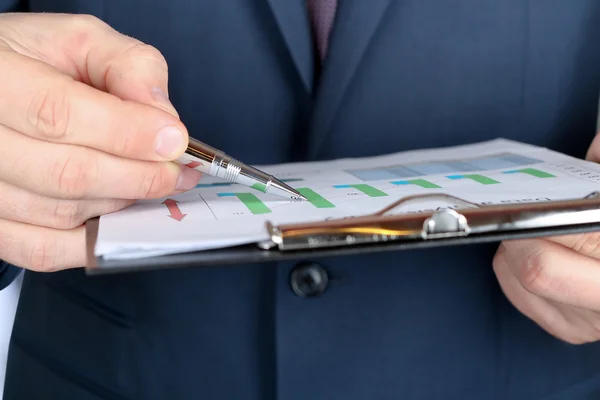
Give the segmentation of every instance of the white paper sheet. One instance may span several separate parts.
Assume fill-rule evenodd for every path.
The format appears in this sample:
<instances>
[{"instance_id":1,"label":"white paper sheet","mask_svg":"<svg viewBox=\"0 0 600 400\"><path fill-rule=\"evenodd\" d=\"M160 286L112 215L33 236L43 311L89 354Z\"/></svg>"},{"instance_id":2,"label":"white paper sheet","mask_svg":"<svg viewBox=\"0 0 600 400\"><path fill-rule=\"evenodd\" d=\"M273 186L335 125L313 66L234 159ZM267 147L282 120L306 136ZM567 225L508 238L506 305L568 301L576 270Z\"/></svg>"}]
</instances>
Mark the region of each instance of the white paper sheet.
<instances>
[{"instance_id":1,"label":"white paper sheet","mask_svg":"<svg viewBox=\"0 0 600 400\"><path fill-rule=\"evenodd\" d=\"M423 193L446 193L481 204L560 200L581 197L600 189L600 166L542 148L502 139L487 142L441 149L426 149L368 158L343 159L334 161L263 166L258 166L303 192L312 201L296 202L264 194L249 188L209 177L203 178L197 188L179 195L156 200L141 201L124 210L101 217L95 253L107 259L127 259L210 249L257 242L268 239L265 222L282 223L305 222L372 214L405 196ZM420 211L448 205L430 201L422 204L411 204L399 209L397 213Z\"/></svg>"}]
</instances>

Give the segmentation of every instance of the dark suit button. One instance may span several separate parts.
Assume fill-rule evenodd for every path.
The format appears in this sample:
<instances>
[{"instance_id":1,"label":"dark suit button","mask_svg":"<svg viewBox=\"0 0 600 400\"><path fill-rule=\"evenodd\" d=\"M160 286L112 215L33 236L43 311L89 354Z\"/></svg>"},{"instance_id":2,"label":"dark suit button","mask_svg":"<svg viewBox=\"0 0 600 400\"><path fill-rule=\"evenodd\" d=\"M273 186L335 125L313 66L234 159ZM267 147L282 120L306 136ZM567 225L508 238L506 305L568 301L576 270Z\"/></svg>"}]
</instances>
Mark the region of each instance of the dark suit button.
<instances>
[{"instance_id":1,"label":"dark suit button","mask_svg":"<svg viewBox=\"0 0 600 400\"><path fill-rule=\"evenodd\" d=\"M322 294L325 290L328 284L328 276L326 271L319 264L313 263L301 263L293 269L290 279L292 288L295 294L301 297L313 297Z\"/></svg>"}]
</instances>

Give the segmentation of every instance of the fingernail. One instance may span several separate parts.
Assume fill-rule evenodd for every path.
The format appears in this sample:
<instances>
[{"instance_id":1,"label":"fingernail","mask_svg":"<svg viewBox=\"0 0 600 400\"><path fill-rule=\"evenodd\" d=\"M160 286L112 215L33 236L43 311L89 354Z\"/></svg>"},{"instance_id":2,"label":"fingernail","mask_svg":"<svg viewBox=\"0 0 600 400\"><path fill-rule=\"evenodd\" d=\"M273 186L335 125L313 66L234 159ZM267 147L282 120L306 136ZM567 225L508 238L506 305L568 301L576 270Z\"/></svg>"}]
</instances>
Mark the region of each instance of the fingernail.
<instances>
[{"instance_id":1,"label":"fingernail","mask_svg":"<svg viewBox=\"0 0 600 400\"><path fill-rule=\"evenodd\" d=\"M182 149L185 145L185 136L180 130L174 127L166 127L159 132L156 138L155 145L155 151L160 156L167 159L172 159L176 157L184 149Z\"/></svg>"},{"instance_id":2,"label":"fingernail","mask_svg":"<svg viewBox=\"0 0 600 400\"><path fill-rule=\"evenodd\" d=\"M189 190L195 187L198 183L202 176L202 173L194 169L189 168L181 165L181 172L177 181L176 190L185 191Z\"/></svg>"},{"instance_id":3,"label":"fingernail","mask_svg":"<svg viewBox=\"0 0 600 400\"><path fill-rule=\"evenodd\" d=\"M179 117L179 115L175 109L175 108L169 99L168 95L160 88L156 87L152 89L152 94L154 98L156 101L164 106L166 111L177 117Z\"/></svg>"}]
</instances>

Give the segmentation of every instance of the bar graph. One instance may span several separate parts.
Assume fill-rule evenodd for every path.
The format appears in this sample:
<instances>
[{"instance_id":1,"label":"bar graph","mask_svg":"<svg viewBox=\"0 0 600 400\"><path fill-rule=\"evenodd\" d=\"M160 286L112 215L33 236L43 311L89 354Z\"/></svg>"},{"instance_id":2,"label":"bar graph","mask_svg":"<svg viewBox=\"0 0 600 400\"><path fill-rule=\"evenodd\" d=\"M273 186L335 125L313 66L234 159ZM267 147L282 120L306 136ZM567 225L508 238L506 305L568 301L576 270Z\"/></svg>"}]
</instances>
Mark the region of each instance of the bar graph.
<instances>
[{"instance_id":1,"label":"bar graph","mask_svg":"<svg viewBox=\"0 0 600 400\"><path fill-rule=\"evenodd\" d=\"M313 205L318 208L335 208L335 205L325 198L313 190L309 188L297 188L298 191Z\"/></svg>"},{"instance_id":2,"label":"bar graph","mask_svg":"<svg viewBox=\"0 0 600 400\"><path fill-rule=\"evenodd\" d=\"M343 185L334 185L333 188L352 188L358 190L363 193L370 197L383 197L388 195L386 193L372 186L365 184L347 184Z\"/></svg>"},{"instance_id":3,"label":"bar graph","mask_svg":"<svg viewBox=\"0 0 600 400\"><path fill-rule=\"evenodd\" d=\"M433 189L434 188L441 188L441 186L424 179L414 179L416 180L398 181L394 181L390 182L391 184L398 185L414 185L419 186L423 188Z\"/></svg>"},{"instance_id":4,"label":"bar graph","mask_svg":"<svg viewBox=\"0 0 600 400\"><path fill-rule=\"evenodd\" d=\"M504 174L513 174L520 173L527 174L533 176L537 178L555 178L556 176L547 172L532 168L525 168L523 169L504 171Z\"/></svg>"},{"instance_id":5,"label":"bar graph","mask_svg":"<svg viewBox=\"0 0 600 400\"><path fill-rule=\"evenodd\" d=\"M553 193L570 192L568 188L563 191L558 190L568 179L576 179L583 182L584 174L600 176L600 172L583 169L572 178L573 170L564 168L559 162L545 160L546 155L532 152L525 152L521 155L494 148L478 158L476 152L462 151L434 157L399 157L395 159L349 160L335 161L342 163L331 169L324 168L320 162L313 169L295 165L269 170L275 177L293 187L305 197L307 201L299 201L265 194L265 185L247 186L207 176L189 193L182 195L183 212L177 213L177 203L162 204L163 210L166 205L170 214L170 221L185 213L180 222L187 225L197 216L203 221L214 219L226 221L239 218L241 225L251 220L272 221L301 220L306 216L317 219L327 219L375 213L384 207L404 197L441 193L462 197L468 195L486 202L501 202L524 201L530 198L533 191L552 189ZM407 205L406 210L413 206Z\"/></svg>"},{"instance_id":6,"label":"bar graph","mask_svg":"<svg viewBox=\"0 0 600 400\"><path fill-rule=\"evenodd\" d=\"M561 179L552 173L546 171L547 165L532 165L541 161L528 157L512 154L503 154L493 156L459 160L436 161L348 171L344 170L334 177L323 178L319 172L313 172L317 177L313 180L291 173L280 181L293 184L296 188L308 201L299 203L304 207L302 212L310 212L310 208L319 209L344 209L359 199L403 196L410 192L422 192L440 189L452 191L463 187L467 182L459 183L459 181L468 181L474 185L480 185L482 190L489 185L489 190L497 190L524 181L553 178ZM197 184L196 188L207 190L208 199L215 195L221 199L234 198L238 201L216 203L209 199L207 203L215 215L226 217L249 214L258 215L280 215L291 207L297 207L295 202L279 202L283 199L262 196L267 186L256 184L250 188L235 183L207 181L209 182ZM510 179L511 174L522 176L515 179ZM349 173L354 176L349 178L345 173Z\"/></svg>"},{"instance_id":7,"label":"bar graph","mask_svg":"<svg viewBox=\"0 0 600 400\"><path fill-rule=\"evenodd\" d=\"M363 181L369 181L403 179L408 179L423 176L441 174L451 174L451 175L494 170L507 169L515 170L521 167L542 163L542 161L537 159L516 154L507 153L488 156L455 160L445 160L428 162L424 162L367 169L346 170L346 172Z\"/></svg>"},{"instance_id":8,"label":"bar graph","mask_svg":"<svg viewBox=\"0 0 600 400\"><path fill-rule=\"evenodd\" d=\"M246 207L251 213L257 215L271 213L271 209L270 209L257 197L251 193L218 193L217 196L220 197L237 197Z\"/></svg>"},{"instance_id":9,"label":"bar graph","mask_svg":"<svg viewBox=\"0 0 600 400\"><path fill-rule=\"evenodd\" d=\"M496 180L482 175L476 174L469 174L465 175L453 175L447 176L447 178L452 180L469 179L474 181L480 184L485 185L499 184L500 182Z\"/></svg>"}]
</instances>

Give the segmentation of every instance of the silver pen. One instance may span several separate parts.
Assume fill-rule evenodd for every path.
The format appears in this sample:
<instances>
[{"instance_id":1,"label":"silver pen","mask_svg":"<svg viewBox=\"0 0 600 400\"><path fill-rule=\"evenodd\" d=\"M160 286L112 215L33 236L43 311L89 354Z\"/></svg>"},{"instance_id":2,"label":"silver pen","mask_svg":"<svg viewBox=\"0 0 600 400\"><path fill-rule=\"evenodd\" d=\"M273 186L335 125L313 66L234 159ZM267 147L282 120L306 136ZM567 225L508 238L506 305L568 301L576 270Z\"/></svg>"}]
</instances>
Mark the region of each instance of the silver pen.
<instances>
[{"instance_id":1,"label":"silver pen","mask_svg":"<svg viewBox=\"0 0 600 400\"><path fill-rule=\"evenodd\" d=\"M175 161L178 163L197 170L205 174L249 187L261 192L275 195L295 200L307 200L302 194L274 177L253 167L247 165L229 156L223 152L190 137L186 152Z\"/></svg>"}]
</instances>

